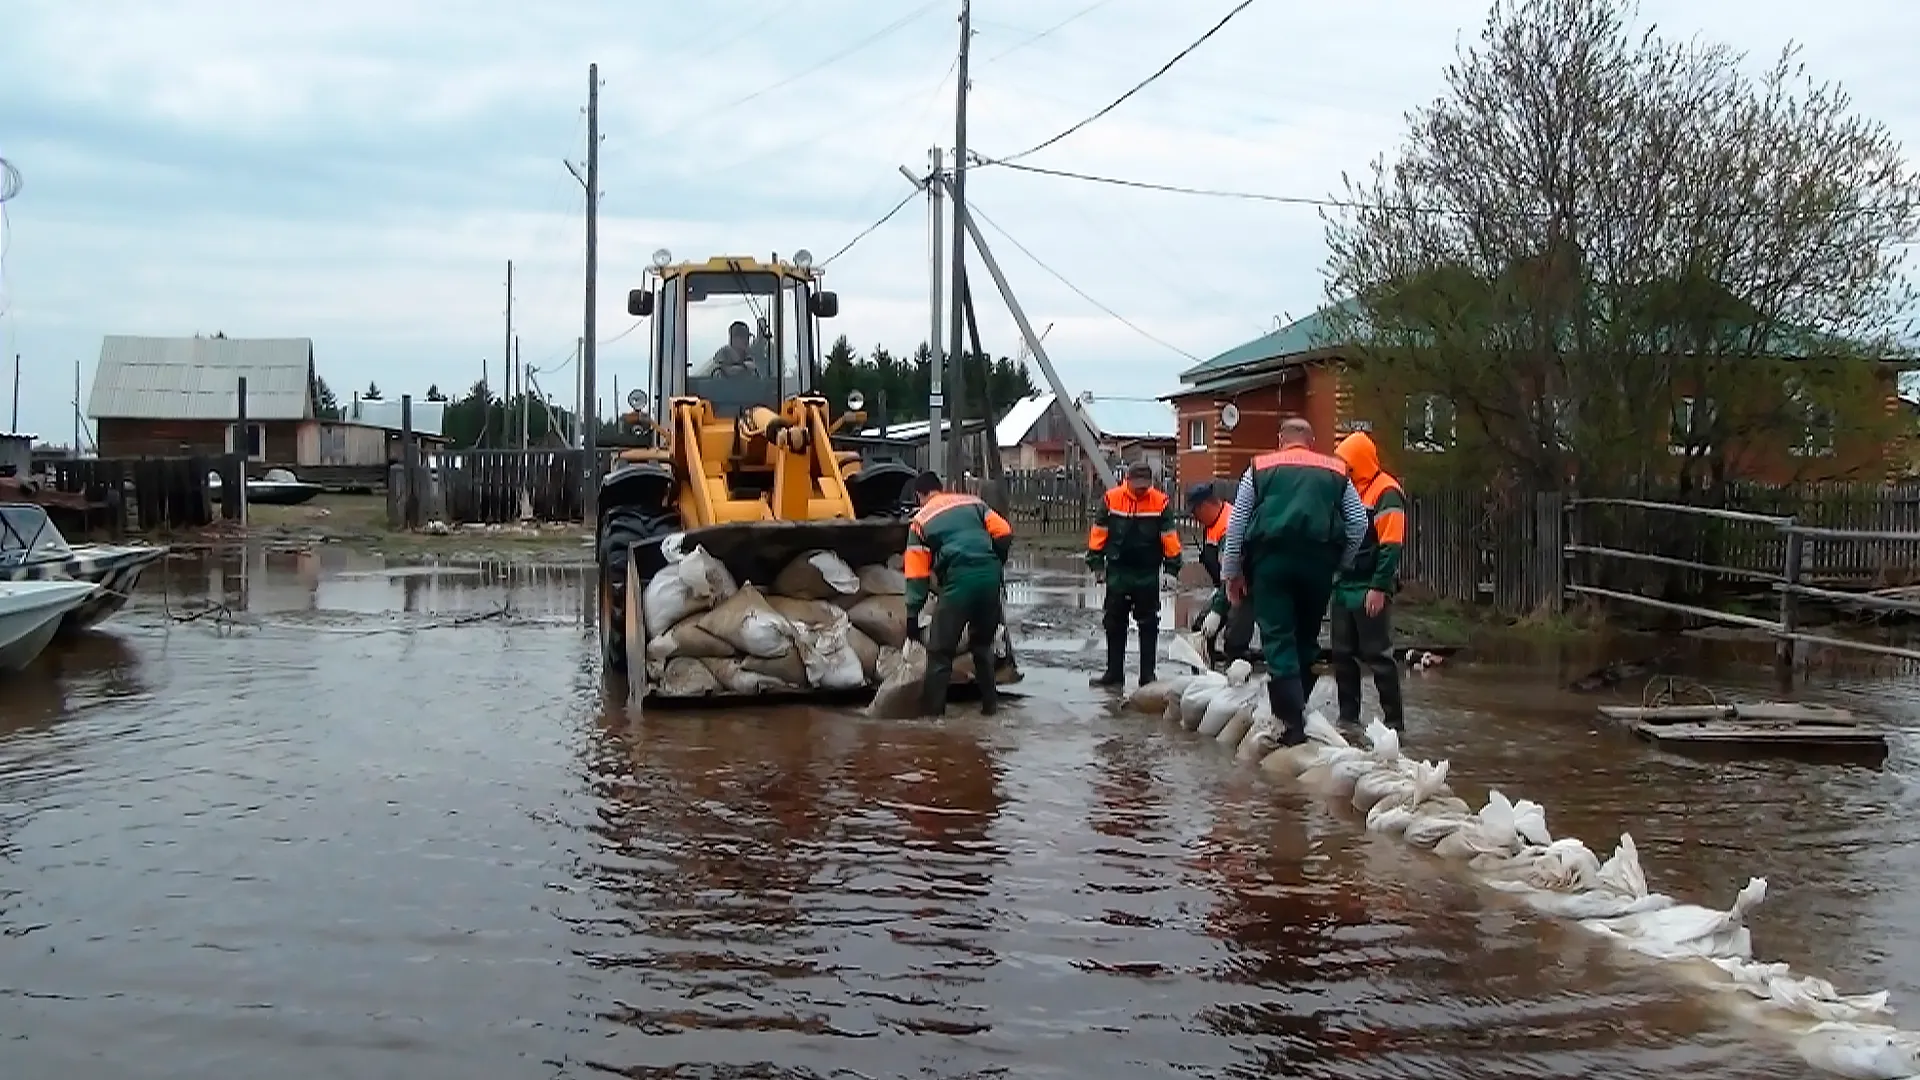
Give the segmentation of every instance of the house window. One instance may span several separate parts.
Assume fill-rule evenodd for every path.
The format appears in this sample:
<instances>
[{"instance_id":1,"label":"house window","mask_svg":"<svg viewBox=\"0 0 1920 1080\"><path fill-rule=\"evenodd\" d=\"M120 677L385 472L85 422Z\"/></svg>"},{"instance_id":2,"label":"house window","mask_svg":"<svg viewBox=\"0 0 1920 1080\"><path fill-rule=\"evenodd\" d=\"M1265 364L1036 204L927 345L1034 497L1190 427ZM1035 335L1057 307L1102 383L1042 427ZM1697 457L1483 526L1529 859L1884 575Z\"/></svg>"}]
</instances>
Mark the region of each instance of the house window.
<instances>
[{"instance_id":1,"label":"house window","mask_svg":"<svg viewBox=\"0 0 1920 1080\"><path fill-rule=\"evenodd\" d=\"M265 461L264 444L264 430L261 424L247 423L245 456L251 461ZM226 431L226 453L241 453L238 424L228 424Z\"/></svg>"},{"instance_id":2,"label":"house window","mask_svg":"<svg viewBox=\"0 0 1920 1080\"><path fill-rule=\"evenodd\" d=\"M1204 418L1190 418L1187 423L1187 433L1188 449L1194 451L1201 451L1207 449L1208 423Z\"/></svg>"},{"instance_id":3,"label":"house window","mask_svg":"<svg viewBox=\"0 0 1920 1080\"><path fill-rule=\"evenodd\" d=\"M1433 453L1443 452L1455 443L1457 435L1455 408L1450 400L1440 394L1417 394L1407 396L1404 432L1405 447L1410 450Z\"/></svg>"},{"instance_id":4,"label":"house window","mask_svg":"<svg viewBox=\"0 0 1920 1080\"><path fill-rule=\"evenodd\" d=\"M1788 417L1798 420L1801 430L1801 438L1788 446L1789 454L1798 457L1818 457L1831 456L1834 452L1834 416L1832 411L1815 400L1800 379L1790 379L1787 386Z\"/></svg>"},{"instance_id":5,"label":"house window","mask_svg":"<svg viewBox=\"0 0 1920 1080\"><path fill-rule=\"evenodd\" d=\"M1686 455L1690 446L1704 452L1709 452L1713 442L1712 433L1717 414L1716 403L1710 398L1697 398L1684 395L1675 402L1670 427L1670 453L1676 456Z\"/></svg>"}]
</instances>

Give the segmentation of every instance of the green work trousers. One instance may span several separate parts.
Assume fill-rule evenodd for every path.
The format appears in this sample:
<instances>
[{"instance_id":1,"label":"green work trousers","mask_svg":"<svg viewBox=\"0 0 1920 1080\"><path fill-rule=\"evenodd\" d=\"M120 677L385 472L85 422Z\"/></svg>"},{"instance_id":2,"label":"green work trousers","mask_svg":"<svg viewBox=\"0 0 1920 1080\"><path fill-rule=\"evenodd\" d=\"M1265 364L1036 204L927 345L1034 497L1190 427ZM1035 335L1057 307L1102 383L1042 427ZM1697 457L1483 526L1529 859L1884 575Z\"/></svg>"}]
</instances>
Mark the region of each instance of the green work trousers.
<instances>
[{"instance_id":1,"label":"green work trousers","mask_svg":"<svg viewBox=\"0 0 1920 1080\"><path fill-rule=\"evenodd\" d=\"M1250 567L1250 600L1262 640L1262 649L1270 679L1299 678L1304 693L1310 692L1314 681L1313 669L1319 657L1318 631L1327 612L1338 562L1337 554L1317 557L1289 552L1284 555L1263 553Z\"/></svg>"},{"instance_id":2,"label":"green work trousers","mask_svg":"<svg viewBox=\"0 0 1920 1080\"><path fill-rule=\"evenodd\" d=\"M993 656L993 645L1003 617L1000 588L996 581L992 588L970 586L944 591L934 611L926 643L927 670L922 692L922 713L929 716L943 716L959 643L963 630L967 637L983 711L990 714L997 710L998 698Z\"/></svg>"}]
</instances>

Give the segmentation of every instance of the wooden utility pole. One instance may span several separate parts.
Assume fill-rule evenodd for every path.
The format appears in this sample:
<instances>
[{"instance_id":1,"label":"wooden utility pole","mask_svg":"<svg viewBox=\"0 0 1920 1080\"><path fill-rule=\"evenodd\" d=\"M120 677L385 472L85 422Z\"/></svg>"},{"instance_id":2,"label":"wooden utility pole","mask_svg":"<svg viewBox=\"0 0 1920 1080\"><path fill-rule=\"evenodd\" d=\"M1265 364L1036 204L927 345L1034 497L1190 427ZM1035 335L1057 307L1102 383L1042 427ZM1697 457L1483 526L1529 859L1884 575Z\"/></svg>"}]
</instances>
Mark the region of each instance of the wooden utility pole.
<instances>
[{"instance_id":1,"label":"wooden utility pole","mask_svg":"<svg viewBox=\"0 0 1920 1080\"><path fill-rule=\"evenodd\" d=\"M512 414L507 411L511 406L513 380L512 369L515 337L513 327L513 263L510 258L507 262L505 327L503 345L503 367L504 379L502 444L507 443L506 418Z\"/></svg>"},{"instance_id":2,"label":"wooden utility pole","mask_svg":"<svg viewBox=\"0 0 1920 1080\"><path fill-rule=\"evenodd\" d=\"M946 478L950 484L956 482L962 470L965 405L967 398L962 359L964 355L964 311L960 300L964 286L965 246L960 223L965 217L965 179L967 168L967 106L971 28L970 0L962 0L960 17L961 37L957 69L956 120L953 160L953 178L950 189L954 216L951 274L949 294L954 300L950 305L947 395L952 400L948 410L953 434L947 445Z\"/></svg>"},{"instance_id":3,"label":"wooden utility pole","mask_svg":"<svg viewBox=\"0 0 1920 1080\"><path fill-rule=\"evenodd\" d=\"M513 356L516 374L516 397L519 404L520 423L518 448L522 450L528 449L527 402L527 386L526 369L521 351L521 343L517 334L513 341Z\"/></svg>"},{"instance_id":4,"label":"wooden utility pole","mask_svg":"<svg viewBox=\"0 0 1920 1080\"><path fill-rule=\"evenodd\" d=\"M19 434L19 415L21 368L21 355L16 353L13 371L12 398L12 405L10 431L15 434Z\"/></svg>"}]
</instances>

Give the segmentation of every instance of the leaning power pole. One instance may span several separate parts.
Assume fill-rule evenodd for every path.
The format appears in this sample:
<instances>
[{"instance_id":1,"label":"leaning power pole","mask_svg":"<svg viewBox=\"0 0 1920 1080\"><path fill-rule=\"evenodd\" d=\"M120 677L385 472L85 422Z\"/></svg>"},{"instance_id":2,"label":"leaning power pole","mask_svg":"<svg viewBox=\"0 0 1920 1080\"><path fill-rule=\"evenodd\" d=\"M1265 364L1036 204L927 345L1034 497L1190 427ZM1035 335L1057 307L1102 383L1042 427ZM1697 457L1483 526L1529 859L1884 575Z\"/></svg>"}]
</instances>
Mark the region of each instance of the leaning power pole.
<instances>
[{"instance_id":1,"label":"leaning power pole","mask_svg":"<svg viewBox=\"0 0 1920 1080\"><path fill-rule=\"evenodd\" d=\"M967 397L964 375L964 314L962 302L965 273L965 245L962 222L965 218L965 178L967 167L967 104L971 29L970 0L962 0L960 18L961 37L957 68L956 114L953 179L950 188L954 218L951 272L948 294L954 301L950 304L947 393L951 400L948 414L953 435L947 444L947 459L944 470L949 483L955 482L962 471L962 449ZM940 183L937 168L934 184Z\"/></svg>"}]
</instances>

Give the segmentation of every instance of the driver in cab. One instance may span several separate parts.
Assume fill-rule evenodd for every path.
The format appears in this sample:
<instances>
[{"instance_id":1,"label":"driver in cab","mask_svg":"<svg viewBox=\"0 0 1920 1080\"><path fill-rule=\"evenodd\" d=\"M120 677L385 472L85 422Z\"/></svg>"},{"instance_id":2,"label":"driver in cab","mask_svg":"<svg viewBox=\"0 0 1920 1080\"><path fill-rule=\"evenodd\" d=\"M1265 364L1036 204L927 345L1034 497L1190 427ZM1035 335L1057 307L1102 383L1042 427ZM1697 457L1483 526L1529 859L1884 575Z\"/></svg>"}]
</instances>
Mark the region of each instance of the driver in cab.
<instances>
[{"instance_id":1,"label":"driver in cab","mask_svg":"<svg viewBox=\"0 0 1920 1080\"><path fill-rule=\"evenodd\" d=\"M765 356L765 340L752 341L750 328L745 321L734 321L729 328L729 340L714 353L704 374L708 376L735 377L758 377L761 373L761 362Z\"/></svg>"}]
</instances>

